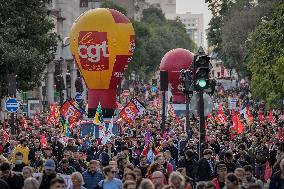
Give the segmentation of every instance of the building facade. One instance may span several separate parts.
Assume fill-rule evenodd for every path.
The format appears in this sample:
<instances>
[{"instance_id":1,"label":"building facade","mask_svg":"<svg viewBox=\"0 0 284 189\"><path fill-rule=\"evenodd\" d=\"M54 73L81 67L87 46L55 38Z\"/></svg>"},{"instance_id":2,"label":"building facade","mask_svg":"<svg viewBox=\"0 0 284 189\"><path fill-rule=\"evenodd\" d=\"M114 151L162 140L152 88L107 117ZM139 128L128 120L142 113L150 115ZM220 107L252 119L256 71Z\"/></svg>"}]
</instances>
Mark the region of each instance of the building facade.
<instances>
[{"instance_id":1,"label":"building facade","mask_svg":"<svg viewBox=\"0 0 284 189\"><path fill-rule=\"evenodd\" d=\"M156 8L161 8L161 9L165 15L166 18L171 20L175 19L176 11L176 0L145 0L146 4L147 3L151 6L158 7Z\"/></svg>"},{"instance_id":2,"label":"building facade","mask_svg":"<svg viewBox=\"0 0 284 189\"><path fill-rule=\"evenodd\" d=\"M184 14L176 14L176 19L179 19L185 26L187 32L191 39L196 43L198 47L200 46L204 46L204 27L203 14L193 14L189 12L188 12Z\"/></svg>"}]
</instances>

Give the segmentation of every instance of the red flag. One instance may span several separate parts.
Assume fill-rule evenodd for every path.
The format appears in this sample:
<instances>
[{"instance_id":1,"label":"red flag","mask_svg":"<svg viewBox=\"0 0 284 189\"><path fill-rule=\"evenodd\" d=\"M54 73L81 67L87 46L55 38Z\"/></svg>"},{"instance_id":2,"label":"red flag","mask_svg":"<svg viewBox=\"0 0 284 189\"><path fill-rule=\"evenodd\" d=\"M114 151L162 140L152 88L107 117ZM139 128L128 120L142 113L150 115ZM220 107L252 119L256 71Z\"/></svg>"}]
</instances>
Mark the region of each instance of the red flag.
<instances>
[{"instance_id":1,"label":"red flag","mask_svg":"<svg viewBox=\"0 0 284 189\"><path fill-rule=\"evenodd\" d=\"M226 124L228 121L224 113L223 112L223 108L221 103L219 106L219 108L216 118L215 116L215 120L216 120L218 124Z\"/></svg>"},{"instance_id":2,"label":"red flag","mask_svg":"<svg viewBox=\"0 0 284 189\"><path fill-rule=\"evenodd\" d=\"M23 114L22 118L21 122L22 120L22 129L26 129L28 125L27 126L27 122Z\"/></svg>"},{"instance_id":3,"label":"red flag","mask_svg":"<svg viewBox=\"0 0 284 189\"><path fill-rule=\"evenodd\" d=\"M37 127L41 126L40 125L40 123L39 116L36 114L33 119L33 125L35 125Z\"/></svg>"},{"instance_id":4,"label":"red flag","mask_svg":"<svg viewBox=\"0 0 284 189\"><path fill-rule=\"evenodd\" d=\"M47 142L45 136L44 135L40 135L40 137L41 147L44 148L47 146Z\"/></svg>"},{"instance_id":5,"label":"red flag","mask_svg":"<svg viewBox=\"0 0 284 189\"><path fill-rule=\"evenodd\" d=\"M239 114L238 113L237 120L238 126L237 130L237 134L239 134L243 133L244 129L244 128L241 122Z\"/></svg>"},{"instance_id":6,"label":"red flag","mask_svg":"<svg viewBox=\"0 0 284 189\"><path fill-rule=\"evenodd\" d=\"M249 119L252 121L254 120L253 116L250 112L248 106L246 106L246 113Z\"/></svg>"},{"instance_id":7,"label":"red flag","mask_svg":"<svg viewBox=\"0 0 284 189\"><path fill-rule=\"evenodd\" d=\"M3 136L4 142L3 140L4 144L8 141L8 138L6 130L6 122L4 122L3 125Z\"/></svg>"},{"instance_id":8,"label":"red flag","mask_svg":"<svg viewBox=\"0 0 284 189\"><path fill-rule=\"evenodd\" d=\"M273 123L277 122L276 121L275 117L273 115L273 111L271 108L269 114L268 122Z\"/></svg>"},{"instance_id":9,"label":"red flag","mask_svg":"<svg viewBox=\"0 0 284 189\"><path fill-rule=\"evenodd\" d=\"M264 126L264 119L262 111L260 111L259 114L259 119Z\"/></svg>"},{"instance_id":10,"label":"red flag","mask_svg":"<svg viewBox=\"0 0 284 189\"><path fill-rule=\"evenodd\" d=\"M232 114L233 128L237 133L237 134L241 134L244 130L244 128L242 124L240 119L240 115L238 111L236 114L233 110Z\"/></svg>"},{"instance_id":11,"label":"red flag","mask_svg":"<svg viewBox=\"0 0 284 189\"><path fill-rule=\"evenodd\" d=\"M163 133L163 140L166 141L167 136L167 132L165 130Z\"/></svg>"}]
</instances>

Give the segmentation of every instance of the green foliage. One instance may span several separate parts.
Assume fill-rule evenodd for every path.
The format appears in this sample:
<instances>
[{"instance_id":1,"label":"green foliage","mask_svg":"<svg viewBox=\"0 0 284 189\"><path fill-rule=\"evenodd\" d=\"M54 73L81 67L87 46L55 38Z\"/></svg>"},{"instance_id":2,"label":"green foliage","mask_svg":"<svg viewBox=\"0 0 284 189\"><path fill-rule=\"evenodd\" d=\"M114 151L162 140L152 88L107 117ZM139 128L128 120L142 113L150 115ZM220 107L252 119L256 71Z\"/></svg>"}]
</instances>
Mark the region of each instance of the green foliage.
<instances>
[{"instance_id":1,"label":"green foliage","mask_svg":"<svg viewBox=\"0 0 284 189\"><path fill-rule=\"evenodd\" d=\"M56 48L58 36L50 31L55 27L48 15L49 12L45 5L51 1L49 0L44 0L40 1L36 0L8 0L10 1L1 0L0 7L0 96L6 95L7 84L6 75L10 73L15 73L17 76L17 86L19 90L29 90L40 85L42 73L46 65L54 59L54 55Z\"/></svg>"},{"instance_id":2,"label":"green foliage","mask_svg":"<svg viewBox=\"0 0 284 189\"><path fill-rule=\"evenodd\" d=\"M270 20L261 22L256 31L251 34L250 39L248 45L248 54L246 58L247 67L250 72L251 76L252 91L254 96L258 99L265 99L269 107L279 107L284 96L284 35L283 37L284 29L284 3L281 3L275 12Z\"/></svg>"},{"instance_id":3,"label":"green foliage","mask_svg":"<svg viewBox=\"0 0 284 189\"><path fill-rule=\"evenodd\" d=\"M175 21L167 20L161 10L153 7L143 10L143 16L140 22L134 22L134 26L136 34L136 47L133 58L132 62L129 67L127 74L134 73L144 79L147 80L151 78L152 74L156 72L159 68L161 60L166 53L170 50L176 48L184 48L194 52L197 48L194 42L190 38L186 32L185 27L180 21Z\"/></svg>"},{"instance_id":4,"label":"green foliage","mask_svg":"<svg viewBox=\"0 0 284 189\"><path fill-rule=\"evenodd\" d=\"M164 14L161 9L158 9L154 7L151 7L147 9L144 9L142 14L143 14L142 20L141 20L142 22L158 24L161 23L161 24L166 22L166 19Z\"/></svg>"},{"instance_id":5,"label":"green foliage","mask_svg":"<svg viewBox=\"0 0 284 189\"><path fill-rule=\"evenodd\" d=\"M277 0L265 1L259 1L258 5L251 4L249 0L240 0L236 1L224 0L208 0L209 8L212 12L213 16L210 22L210 26L208 30L208 35L209 45L214 46L214 51L218 53L219 58L223 61L224 65L229 68L234 68L242 75L247 75L246 69L244 64L244 60L247 51L246 47L246 43L248 39L249 34L254 31L259 24L261 20L264 16L269 17L275 7Z\"/></svg>"},{"instance_id":6,"label":"green foliage","mask_svg":"<svg viewBox=\"0 0 284 189\"><path fill-rule=\"evenodd\" d=\"M114 3L113 1L109 0L104 0L101 5L102 8L107 8L114 9L124 14L125 15L127 15L127 11L122 7Z\"/></svg>"}]
</instances>

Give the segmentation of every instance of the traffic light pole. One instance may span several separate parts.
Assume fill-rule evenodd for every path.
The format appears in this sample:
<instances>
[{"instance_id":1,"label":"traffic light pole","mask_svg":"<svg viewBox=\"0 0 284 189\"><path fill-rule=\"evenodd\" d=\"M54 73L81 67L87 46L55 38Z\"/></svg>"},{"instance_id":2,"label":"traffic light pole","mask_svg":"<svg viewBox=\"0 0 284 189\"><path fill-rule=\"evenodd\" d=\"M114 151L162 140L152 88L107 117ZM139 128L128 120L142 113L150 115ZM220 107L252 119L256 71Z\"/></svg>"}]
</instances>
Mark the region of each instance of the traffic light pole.
<instances>
[{"instance_id":1,"label":"traffic light pole","mask_svg":"<svg viewBox=\"0 0 284 189\"><path fill-rule=\"evenodd\" d=\"M200 131L199 140L199 159L203 158L202 157L202 154L204 149L202 149L204 145L205 139L205 121L204 110L204 106L203 91L199 91L198 93L199 101L199 109L198 107L199 113L198 111L200 119L199 120L199 133Z\"/></svg>"},{"instance_id":2,"label":"traffic light pole","mask_svg":"<svg viewBox=\"0 0 284 189\"><path fill-rule=\"evenodd\" d=\"M184 131L188 132L190 129L190 123L189 108L189 96L190 95L186 94L186 130Z\"/></svg>"},{"instance_id":3,"label":"traffic light pole","mask_svg":"<svg viewBox=\"0 0 284 189\"><path fill-rule=\"evenodd\" d=\"M167 92L163 91L162 92L162 120L161 129L163 134L165 128L166 114L166 103L165 105L166 101L166 97L165 93Z\"/></svg>"}]
</instances>

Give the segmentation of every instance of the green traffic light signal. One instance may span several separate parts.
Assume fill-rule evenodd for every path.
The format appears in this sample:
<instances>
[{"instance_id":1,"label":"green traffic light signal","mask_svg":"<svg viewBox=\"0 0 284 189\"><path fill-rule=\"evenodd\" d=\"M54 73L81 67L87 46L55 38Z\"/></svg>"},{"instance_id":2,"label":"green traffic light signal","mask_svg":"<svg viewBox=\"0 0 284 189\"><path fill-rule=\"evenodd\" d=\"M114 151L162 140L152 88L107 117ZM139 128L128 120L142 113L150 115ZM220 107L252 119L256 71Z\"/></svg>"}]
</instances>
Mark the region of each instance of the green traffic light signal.
<instances>
[{"instance_id":1,"label":"green traffic light signal","mask_svg":"<svg viewBox=\"0 0 284 189\"><path fill-rule=\"evenodd\" d=\"M200 79L202 80L198 80L198 86L202 89L204 89L207 85L207 84L206 80Z\"/></svg>"}]
</instances>

